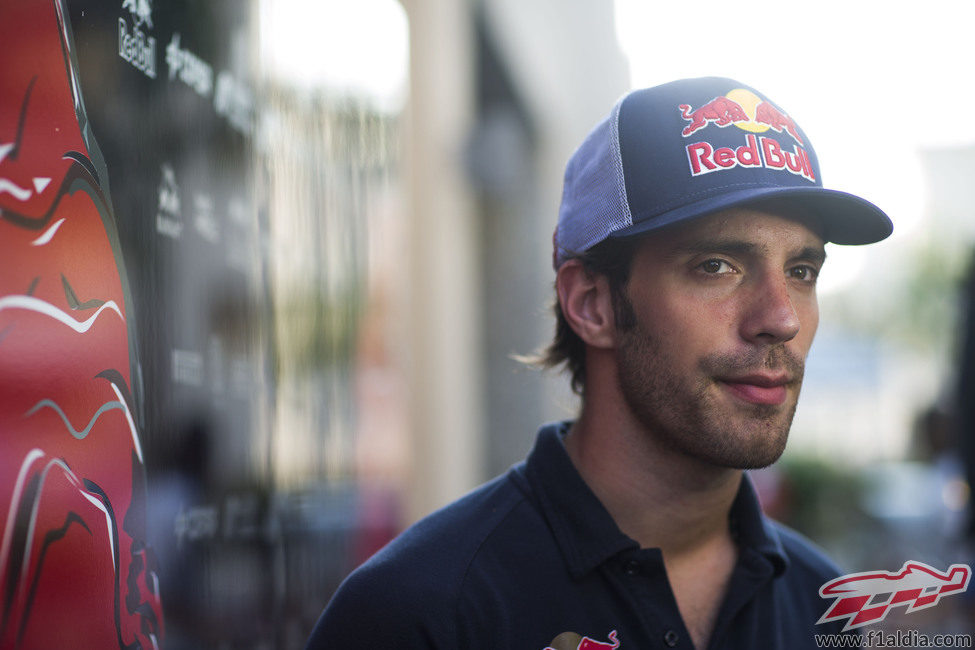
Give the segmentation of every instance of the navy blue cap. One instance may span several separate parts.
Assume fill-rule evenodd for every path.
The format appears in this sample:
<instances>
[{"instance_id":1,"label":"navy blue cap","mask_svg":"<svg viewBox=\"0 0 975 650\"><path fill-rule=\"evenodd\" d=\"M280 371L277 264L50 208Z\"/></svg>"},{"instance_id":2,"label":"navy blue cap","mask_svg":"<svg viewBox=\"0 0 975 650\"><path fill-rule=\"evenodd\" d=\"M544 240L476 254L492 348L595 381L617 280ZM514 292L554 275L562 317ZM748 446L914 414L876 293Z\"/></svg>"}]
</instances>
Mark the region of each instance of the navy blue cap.
<instances>
[{"instance_id":1,"label":"navy blue cap","mask_svg":"<svg viewBox=\"0 0 975 650\"><path fill-rule=\"evenodd\" d=\"M892 222L881 209L860 197L823 187L817 157L805 133L787 113L759 92L735 80L711 77L678 81L626 94L586 138L567 163L554 252L554 267L607 238L640 235L665 226L726 209L772 199L794 204L820 217L825 240L839 244L868 244L884 239L892 233Z\"/></svg>"}]
</instances>

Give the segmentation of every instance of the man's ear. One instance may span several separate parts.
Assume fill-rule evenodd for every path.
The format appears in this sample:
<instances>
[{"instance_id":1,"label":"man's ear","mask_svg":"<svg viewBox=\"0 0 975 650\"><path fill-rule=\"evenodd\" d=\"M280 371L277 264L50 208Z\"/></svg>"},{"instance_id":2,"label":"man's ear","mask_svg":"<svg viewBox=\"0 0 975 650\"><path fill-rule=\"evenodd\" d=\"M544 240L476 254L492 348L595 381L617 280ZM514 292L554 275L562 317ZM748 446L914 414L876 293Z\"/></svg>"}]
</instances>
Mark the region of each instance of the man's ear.
<instances>
[{"instance_id":1,"label":"man's ear","mask_svg":"<svg viewBox=\"0 0 975 650\"><path fill-rule=\"evenodd\" d=\"M593 273L586 269L580 260L572 259L565 262L558 270L556 280L556 288L563 315L574 332L588 345L599 348L611 348L615 346L615 328L611 294L608 279L601 274Z\"/></svg>"}]
</instances>

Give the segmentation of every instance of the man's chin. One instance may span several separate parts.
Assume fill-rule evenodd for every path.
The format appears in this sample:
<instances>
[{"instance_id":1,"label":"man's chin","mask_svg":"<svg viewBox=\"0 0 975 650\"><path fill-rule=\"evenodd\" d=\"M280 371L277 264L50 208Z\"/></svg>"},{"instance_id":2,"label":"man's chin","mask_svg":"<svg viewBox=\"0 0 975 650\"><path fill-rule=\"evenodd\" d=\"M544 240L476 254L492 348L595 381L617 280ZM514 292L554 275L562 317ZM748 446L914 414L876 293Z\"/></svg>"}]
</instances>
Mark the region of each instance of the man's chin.
<instances>
[{"instance_id":1,"label":"man's chin","mask_svg":"<svg viewBox=\"0 0 975 650\"><path fill-rule=\"evenodd\" d=\"M710 433L698 438L694 455L712 465L738 470L758 469L769 466L778 460L785 450L794 410L783 405L775 406L762 405L752 409L751 417L742 418L729 414L727 418Z\"/></svg>"},{"instance_id":2,"label":"man's chin","mask_svg":"<svg viewBox=\"0 0 975 650\"><path fill-rule=\"evenodd\" d=\"M785 444L771 448L754 449L720 450L711 450L695 454L699 460L716 467L739 470L751 470L765 468L776 462L781 456L784 450Z\"/></svg>"},{"instance_id":3,"label":"man's chin","mask_svg":"<svg viewBox=\"0 0 975 650\"><path fill-rule=\"evenodd\" d=\"M784 451L784 446L779 450L764 454L756 454L738 459L730 467L734 469L743 470L753 470L765 468L775 463L781 456Z\"/></svg>"}]
</instances>

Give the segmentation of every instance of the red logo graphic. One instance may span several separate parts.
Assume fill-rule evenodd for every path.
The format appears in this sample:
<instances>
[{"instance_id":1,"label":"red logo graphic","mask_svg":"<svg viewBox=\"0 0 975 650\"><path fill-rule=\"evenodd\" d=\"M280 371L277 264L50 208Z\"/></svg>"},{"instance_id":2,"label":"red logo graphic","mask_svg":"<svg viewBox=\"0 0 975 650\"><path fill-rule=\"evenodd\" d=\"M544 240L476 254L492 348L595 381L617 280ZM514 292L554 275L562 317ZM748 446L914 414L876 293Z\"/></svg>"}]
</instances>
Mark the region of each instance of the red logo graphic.
<instances>
[{"instance_id":1,"label":"red logo graphic","mask_svg":"<svg viewBox=\"0 0 975 650\"><path fill-rule=\"evenodd\" d=\"M883 620L894 606L906 605L906 612L910 613L937 605L942 596L963 593L967 588L972 572L968 565L956 564L951 566L943 573L921 562L911 561L906 563L898 573L879 571L858 573L842 576L823 585L819 592L823 599L836 598L835 602L816 624L849 618L843 631Z\"/></svg>"},{"instance_id":2,"label":"red logo graphic","mask_svg":"<svg viewBox=\"0 0 975 650\"><path fill-rule=\"evenodd\" d=\"M773 130L780 133L784 130L790 134L799 144L804 144L802 139L799 134L794 120L768 102L761 102L756 108L755 122L767 125Z\"/></svg>"},{"instance_id":3,"label":"red logo graphic","mask_svg":"<svg viewBox=\"0 0 975 650\"><path fill-rule=\"evenodd\" d=\"M742 121L746 122L751 120L740 104L726 97L719 96L706 103L697 109L692 111L690 105L685 104L679 105L682 117L691 123L682 130L682 135L686 137L703 128L712 122L717 126L723 127L733 123Z\"/></svg>"},{"instance_id":4,"label":"red logo graphic","mask_svg":"<svg viewBox=\"0 0 975 650\"><path fill-rule=\"evenodd\" d=\"M557 636L544 650L613 650L620 647L620 643L617 637L617 630L612 630L608 635L609 642L602 642L594 640L587 636L585 637L573 632L565 632Z\"/></svg>"},{"instance_id":5,"label":"red logo graphic","mask_svg":"<svg viewBox=\"0 0 975 650\"><path fill-rule=\"evenodd\" d=\"M802 147L804 143L794 119L751 91L739 88L713 99L696 109L686 104L678 105L682 118L690 122L681 132L685 138L710 125L722 128L732 125L747 133L741 146L717 147L705 140L687 145L686 151L692 177L738 167L751 167L787 171L816 183L816 176L809 155ZM790 152L778 139L762 134L770 131L789 134L796 142Z\"/></svg>"},{"instance_id":6,"label":"red logo graphic","mask_svg":"<svg viewBox=\"0 0 975 650\"><path fill-rule=\"evenodd\" d=\"M743 89L735 89L724 95L715 98L696 109L684 103L678 106L681 116L690 123L681 132L683 136L687 137L711 124L720 127L734 125L743 130L755 133L761 133L771 129L778 133L787 132L799 145L804 144L794 120L769 102L762 99L753 92Z\"/></svg>"}]
</instances>

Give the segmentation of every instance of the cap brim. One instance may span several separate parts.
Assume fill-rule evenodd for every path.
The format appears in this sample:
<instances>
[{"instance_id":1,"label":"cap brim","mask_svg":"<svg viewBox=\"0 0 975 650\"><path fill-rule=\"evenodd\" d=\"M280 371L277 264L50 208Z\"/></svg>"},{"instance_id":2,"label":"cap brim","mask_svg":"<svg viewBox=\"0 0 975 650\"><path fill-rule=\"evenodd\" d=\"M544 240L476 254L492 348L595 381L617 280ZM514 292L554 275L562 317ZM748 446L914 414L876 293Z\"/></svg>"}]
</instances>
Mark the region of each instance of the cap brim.
<instances>
[{"instance_id":1,"label":"cap brim","mask_svg":"<svg viewBox=\"0 0 975 650\"><path fill-rule=\"evenodd\" d=\"M824 241L845 245L859 245L873 243L883 240L892 233L893 225L890 219L880 208L857 196L843 192L816 187L754 187L733 191L681 206L658 215L639 220L639 215L634 215L634 224L614 232L609 236L617 238L643 234L678 223L702 217L727 209L774 200L778 206L793 203L805 212L812 212L822 221Z\"/></svg>"}]
</instances>

